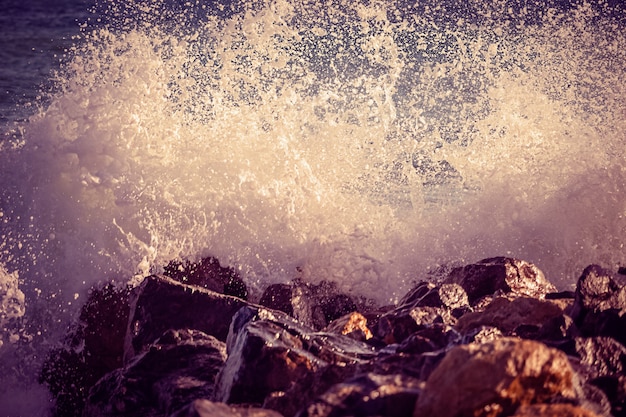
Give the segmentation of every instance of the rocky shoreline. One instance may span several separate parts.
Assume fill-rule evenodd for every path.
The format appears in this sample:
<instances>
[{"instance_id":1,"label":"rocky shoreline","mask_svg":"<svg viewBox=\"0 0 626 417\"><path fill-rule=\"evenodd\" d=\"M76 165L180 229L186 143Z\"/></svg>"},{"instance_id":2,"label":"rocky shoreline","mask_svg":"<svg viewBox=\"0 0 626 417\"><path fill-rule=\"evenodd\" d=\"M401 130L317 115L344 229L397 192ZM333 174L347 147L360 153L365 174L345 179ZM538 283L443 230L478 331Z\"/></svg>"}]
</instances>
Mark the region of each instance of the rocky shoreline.
<instances>
[{"instance_id":1,"label":"rocky shoreline","mask_svg":"<svg viewBox=\"0 0 626 417\"><path fill-rule=\"evenodd\" d=\"M134 290L109 285L93 290L75 326L68 332L64 347L51 352L40 375L56 399L55 416L276 417L386 416L390 417L457 416L626 416L626 269L613 272L592 264L580 276L575 292L558 292L537 267L522 260L499 257L454 269L440 282L420 282L395 305L383 307L341 293L333 283L308 284L297 281L269 286L256 304L246 300L249 292L235 272L210 257L196 264L170 264L164 275L148 277Z\"/></svg>"}]
</instances>

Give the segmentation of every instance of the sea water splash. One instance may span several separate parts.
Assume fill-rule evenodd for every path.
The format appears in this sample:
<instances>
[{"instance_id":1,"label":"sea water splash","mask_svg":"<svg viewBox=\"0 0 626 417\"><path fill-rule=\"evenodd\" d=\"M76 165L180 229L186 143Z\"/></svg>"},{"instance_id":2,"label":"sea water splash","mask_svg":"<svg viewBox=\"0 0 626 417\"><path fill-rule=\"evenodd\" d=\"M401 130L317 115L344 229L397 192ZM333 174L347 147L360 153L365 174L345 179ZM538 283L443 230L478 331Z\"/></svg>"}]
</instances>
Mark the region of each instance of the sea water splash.
<instances>
[{"instance_id":1,"label":"sea water splash","mask_svg":"<svg viewBox=\"0 0 626 417\"><path fill-rule=\"evenodd\" d=\"M626 128L626 40L623 10L609 4L524 2L456 2L329 1L324 3L262 0L249 2L158 2L102 2L98 7L99 22L87 23L54 80L54 92L16 136L6 135L0 150L2 191L0 257L4 287L26 294L16 302L26 307L33 333L43 331L33 322L60 323L92 283L112 279L135 284L173 259L212 255L238 270L256 292L270 283L300 277L308 281L337 280L344 290L371 297L382 303L392 302L418 280L446 265L502 254L535 262L558 287L569 288L587 263L599 263L613 268L624 263L623 238L626 234L625 162Z\"/></svg>"}]
</instances>

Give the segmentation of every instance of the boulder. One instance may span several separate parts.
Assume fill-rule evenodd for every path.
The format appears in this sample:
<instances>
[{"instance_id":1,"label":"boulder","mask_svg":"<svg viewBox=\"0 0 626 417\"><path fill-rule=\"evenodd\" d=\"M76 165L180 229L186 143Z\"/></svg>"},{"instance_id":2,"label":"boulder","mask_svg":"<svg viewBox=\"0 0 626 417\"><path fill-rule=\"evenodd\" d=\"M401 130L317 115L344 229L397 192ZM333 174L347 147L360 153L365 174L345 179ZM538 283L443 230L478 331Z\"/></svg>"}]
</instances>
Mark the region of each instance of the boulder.
<instances>
[{"instance_id":1,"label":"boulder","mask_svg":"<svg viewBox=\"0 0 626 417\"><path fill-rule=\"evenodd\" d=\"M565 315L561 307L554 302L526 297L519 297L512 300L504 297L496 297L484 310L468 313L458 319L454 328L462 334L467 334L482 327L494 327L498 329L505 335L515 335L530 339L563 339L567 335L571 321L569 317Z\"/></svg>"},{"instance_id":2,"label":"boulder","mask_svg":"<svg viewBox=\"0 0 626 417\"><path fill-rule=\"evenodd\" d=\"M405 417L410 417L421 389L423 382L413 378L402 375L379 375L370 373L358 376L333 386L298 413L296 417L367 416Z\"/></svg>"},{"instance_id":3,"label":"boulder","mask_svg":"<svg viewBox=\"0 0 626 417\"><path fill-rule=\"evenodd\" d=\"M533 264L522 260L504 257L497 257L482 260L476 263L453 269L443 282L449 284L459 284L467 294L470 303L473 307L481 298L498 293L503 294L512 294L518 296L525 296L540 299L544 298L545 294L556 292L556 288L546 279L542 271Z\"/></svg>"},{"instance_id":4,"label":"boulder","mask_svg":"<svg viewBox=\"0 0 626 417\"><path fill-rule=\"evenodd\" d=\"M335 283L324 281L316 285L305 283L299 280L295 280L289 284L272 284L265 290L260 299L259 304L268 308L282 311L295 318L304 324L317 330L322 329L332 321L357 310L357 302L350 296L339 291Z\"/></svg>"},{"instance_id":5,"label":"boulder","mask_svg":"<svg viewBox=\"0 0 626 417\"><path fill-rule=\"evenodd\" d=\"M344 336L330 333L319 333L305 326L283 313L262 308L249 306L240 310L232 320L230 333L227 340L228 358L218 377L214 399L218 401L230 403L262 404L268 396L289 391L297 381L317 372L330 365L346 366L350 364L368 359L375 355L372 347Z\"/></svg>"},{"instance_id":6,"label":"boulder","mask_svg":"<svg viewBox=\"0 0 626 417\"><path fill-rule=\"evenodd\" d=\"M518 408L513 417L599 417L596 413L581 407L569 404L535 404L531 405L524 405Z\"/></svg>"},{"instance_id":7,"label":"boulder","mask_svg":"<svg viewBox=\"0 0 626 417\"><path fill-rule=\"evenodd\" d=\"M610 404L611 414L615 416L626 416L626 348L614 339L609 337L592 337L590 338L575 338L560 346L570 357L578 358L577 371L585 381L602 390Z\"/></svg>"},{"instance_id":8,"label":"boulder","mask_svg":"<svg viewBox=\"0 0 626 417\"><path fill-rule=\"evenodd\" d=\"M226 360L226 345L212 336L195 330L169 330L161 337L145 352L137 356L126 366L106 375L90 390L83 415L87 417L112 417L168 415L196 399L212 396L216 376Z\"/></svg>"},{"instance_id":9,"label":"boulder","mask_svg":"<svg viewBox=\"0 0 626 417\"><path fill-rule=\"evenodd\" d=\"M367 325L367 318L359 312L352 312L341 317L331 322L324 330L325 332L342 334L355 340L362 341L366 341L372 338L373 334Z\"/></svg>"},{"instance_id":10,"label":"boulder","mask_svg":"<svg viewBox=\"0 0 626 417\"><path fill-rule=\"evenodd\" d=\"M583 272L577 283L574 303L571 315L582 336L590 337L595 336L610 336L626 346L626 275L613 273L597 265L590 265Z\"/></svg>"},{"instance_id":11,"label":"boulder","mask_svg":"<svg viewBox=\"0 0 626 417\"><path fill-rule=\"evenodd\" d=\"M252 407L235 407L220 403L213 402L206 399L197 399L169 417L284 417L280 414L272 410Z\"/></svg>"},{"instance_id":12,"label":"boulder","mask_svg":"<svg viewBox=\"0 0 626 417\"><path fill-rule=\"evenodd\" d=\"M323 394L333 386L354 377L356 373L357 365L353 363L340 363L336 364L329 364L305 375L293 383L287 391L276 391L269 394L265 399L262 407L278 411L286 417L295 416L300 410L317 397Z\"/></svg>"},{"instance_id":13,"label":"boulder","mask_svg":"<svg viewBox=\"0 0 626 417\"><path fill-rule=\"evenodd\" d=\"M98 380L106 374L122 366L122 360L124 348L124 339L127 328L129 313L128 295L130 290L126 286L119 287L114 284L108 284L100 288L92 288L87 301L82 307L77 321L66 335L63 347L52 350L43 364L39 380L47 386L56 399L53 414L65 417L80 416L89 390Z\"/></svg>"},{"instance_id":14,"label":"boulder","mask_svg":"<svg viewBox=\"0 0 626 417\"><path fill-rule=\"evenodd\" d=\"M237 297L221 294L199 287L182 284L168 277L155 275L148 277L137 287L132 291L130 306L129 327L125 342L124 362L128 363L132 358L141 353L166 331L170 329L179 329L186 328L198 330L213 336L222 341L226 341L231 320L237 310L250 304Z\"/></svg>"},{"instance_id":15,"label":"boulder","mask_svg":"<svg viewBox=\"0 0 626 417\"><path fill-rule=\"evenodd\" d=\"M217 259L212 257L206 257L194 262L188 260L182 261L171 261L164 269L164 275L184 284L198 286L216 292L241 298L245 300L248 295L247 287L241 278L232 267L222 267Z\"/></svg>"},{"instance_id":16,"label":"boulder","mask_svg":"<svg viewBox=\"0 0 626 417\"><path fill-rule=\"evenodd\" d=\"M428 327L442 325L450 327L456 323L456 319L469 309L467 296L462 288L456 284L437 285L427 282L421 282L403 297L397 307L380 316L373 330L374 336L386 344L400 343L415 332Z\"/></svg>"},{"instance_id":17,"label":"boulder","mask_svg":"<svg viewBox=\"0 0 626 417\"><path fill-rule=\"evenodd\" d=\"M474 416L504 416L513 414L519 406L540 403L547 403L555 400L576 402L578 393L576 375L564 353L556 349L550 348L541 343L513 338L501 338L489 343L458 346L450 350L441 362L428 378L422 393L419 397L415 408L414 417L437 415L441 417Z\"/></svg>"}]
</instances>

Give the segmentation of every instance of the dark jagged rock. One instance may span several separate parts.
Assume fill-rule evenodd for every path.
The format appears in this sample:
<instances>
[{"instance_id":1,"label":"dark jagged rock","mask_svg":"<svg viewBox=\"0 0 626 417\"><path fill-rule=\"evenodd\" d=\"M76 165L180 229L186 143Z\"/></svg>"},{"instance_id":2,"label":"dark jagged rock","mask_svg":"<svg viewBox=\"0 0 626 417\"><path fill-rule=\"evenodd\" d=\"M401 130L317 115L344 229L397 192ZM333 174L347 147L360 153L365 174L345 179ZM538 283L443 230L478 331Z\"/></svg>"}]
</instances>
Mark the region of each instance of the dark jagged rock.
<instances>
[{"instance_id":1,"label":"dark jagged rock","mask_svg":"<svg viewBox=\"0 0 626 417\"><path fill-rule=\"evenodd\" d=\"M399 374L404 375L425 381L436 368L447 353L446 349L416 354L397 352L394 350L390 352L385 351L381 353L376 359L357 367L357 373L365 373L370 372L385 375L394 375Z\"/></svg>"},{"instance_id":2,"label":"dark jagged rock","mask_svg":"<svg viewBox=\"0 0 626 417\"><path fill-rule=\"evenodd\" d=\"M240 310L233 319L227 343L228 351L228 359L218 378L214 399L230 403L239 403L262 404L267 396L273 393L288 391L297 381L330 365L344 366L374 356L374 352L371 347L343 336L330 333L317 333L280 312L250 306Z\"/></svg>"},{"instance_id":3,"label":"dark jagged rock","mask_svg":"<svg viewBox=\"0 0 626 417\"><path fill-rule=\"evenodd\" d=\"M461 334L466 334L475 329L485 326L498 328L505 335L515 335L530 339L561 339L566 337L571 320L566 316L561 308L553 302L525 297L516 298L512 300L502 297L497 297L482 311L468 313L459 319L455 327Z\"/></svg>"},{"instance_id":4,"label":"dark jagged rock","mask_svg":"<svg viewBox=\"0 0 626 417\"><path fill-rule=\"evenodd\" d=\"M606 395L611 407L612 416L626 416L626 348L614 339L609 337L592 337L590 338L575 338L560 346L567 354L578 359L577 369L582 378L591 384L599 388Z\"/></svg>"},{"instance_id":5,"label":"dark jagged rock","mask_svg":"<svg viewBox=\"0 0 626 417\"><path fill-rule=\"evenodd\" d=\"M183 261L171 261L164 269L164 275L184 284L198 286L215 292L238 297L243 299L247 299L248 293L246 285L233 268L227 267L222 267L217 259L212 257L206 257L197 262Z\"/></svg>"},{"instance_id":6,"label":"dark jagged rock","mask_svg":"<svg viewBox=\"0 0 626 417\"><path fill-rule=\"evenodd\" d=\"M410 417L423 383L419 380L401 375L378 375L369 373L362 375L335 385L316 399L297 415L297 417L364 416Z\"/></svg>"},{"instance_id":7,"label":"dark jagged rock","mask_svg":"<svg viewBox=\"0 0 626 417\"><path fill-rule=\"evenodd\" d=\"M571 314L574 321L583 336L611 336L626 346L626 275L616 274L596 265L591 265L584 270L577 284L574 303Z\"/></svg>"},{"instance_id":8,"label":"dark jagged rock","mask_svg":"<svg viewBox=\"0 0 626 417\"><path fill-rule=\"evenodd\" d=\"M110 287L93 293L67 338L67 348L53 351L41 374L57 398L56 416L78 416L215 417L373 416L523 416L542 415L623 417L626 394L626 352L623 322L626 277L592 266L584 270L575 292L558 292L532 264L509 258L493 258L453 270L441 283L420 282L394 306L374 308L363 301L338 291L334 283L309 284L298 281L270 286L260 299L265 307L207 289L237 293L235 282L216 260L201 264L170 265L168 272L180 281L202 285L187 285L165 276L151 276L131 292ZM89 388L86 410L82 411Z\"/></svg>"},{"instance_id":9,"label":"dark jagged rock","mask_svg":"<svg viewBox=\"0 0 626 417\"><path fill-rule=\"evenodd\" d=\"M542 299L548 293L556 292L556 288L547 280L542 272L533 264L517 259L502 257L497 257L482 260L477 263L453 269L443 283L459 284L466 292L472 306L483 297L492 295L496 293L511 294L518 296L524 296Z\"/></svg>"},{"instance_id":10,"label":"dark jagged rock","mask_svg":"<svg viewBox=\"0 0 626 417\"><path fill-rule=\"evenodd\" d=\"M556 349L550 348L538 342L508 338L503 338L484 344L473 344L455 347L450 351L427 379L424 390L418 399L414 413L415 417L436 415L441 417L464 416L505 416L514 413L519 406L540 403L549 403L555 400L571 402L577 402L579 388L577 384L576 375L564 353Z\"/></svg>"},{"instance_id":11,"label":"dark jagged rock","mask_svg":"<svg viewBox=\"0 0 626 417\"><path fill-rule=\"evenodd\" d=\"M357 303L348 295L339 292L335 283L324 281L317 285L307 284L296 279L292 284L272 284L262 294L259 304L269 308L282 311L295 318L301 322L317 330L322 329L333 320L357 310Z\"/></svg>"},{"instance_id":12,"label":"dark jagged rock","mask_svg":"<svg viewBox=\"0 0 626 417\"><path fill-rule=\"evenodd\" d=\"M125 345L125 363L141 352L165 332L170 329L190 328L204 332L213 336L220 340L225 341L228 334L231 319L240 308L249 305L246 301L236 297L221 294L202 288L182 284L164 276L151 276L146 278L131 294L129 329Z\"/></svg>"},{"instance_id":13,"label":"dark jagged rock","mask_svg":"<svg viewBox=\"0 0 626 417\"><path fill-rule=\"evenodd\" d=\"M432 326L426 327L417 331L407 338L400 344L397 347L396 351L404 353L418 354L437 351L457 343L460 339L460 335L453 329L442 324L433 324Z\"/></svg>"},{"instance_id":14,"label":"dark jagged rock","mask_svg":"<svg viewBox=\"0 0 626 417\"><path fill-rule=\"evenodd\" d=\"M280 414L272 410L252 407L234 407L221 403L213 402L206 399L199 399L194 401L186 407L171 415L170 417L284 417Z\"/></svg>"},{"instance_id":15,"label":"dark jagged rock","mask_svg":"<svg viewBox=\"0 0 626 417\"><path fill-rule=\"evenodd\" d=\"M138 356L128 365L108 374L97 383L91 390L83 415L87 417L129 417L139 415L167 415L198 398L208 397L212 395L216 375L223 365L226 358L226 348L224 343L211 336L195 330L169 330L144 353Z\"/></svg>"},{"instance_id":16,"label":"dark jagged rock","mask_svg":"<svg viewBox=\"0 0 626 417\"><path fill-rule=\"evenodd\" d=\"M286 391L276 391L267 396L262 407L275 410L281 413L286 417L290 417L295 415L307 404L317 397L321 395L333 386L337 384L355 377L356 364L330 364L311 373L307 373L303 378L296 380L292 386Z\"/></svg>"},{"instance_id":17,"label":"dark jagged rock","mask_svg":"<svg viewBox=\"0 0 626 417\"><path fill-rule=\"evenodd\" d=\"M260 299L259 304L268 308L281 311L293 317L294 315L294 311L292 302L293 292L293 286L289 284L281 284L273 284L267 287Z\"/></svg>"},{"instance_id":18,"label":"dark jagged rock","mask_svg":"<svg viewBox=\"0 0 626 417\"><path fill-rule=\"evenodd\" d=\"M67 335L64 347L52 351L43 366L40 378L41 382L47 385L56 399L54 415L68 417L80 415L89 390L102 376L122 366L122 361L124 346L124 336L126 332L129 314L128 295L130 290L125 287L119 288L112 283L100 288L91 290L88 300L82 308L77 322Z\"/></svg>"},{"instance_id":19,"label":"dark jagged rock","mask_svg":"<svg viewBox=\"0 0 626 417\"><path fill-rule=\"evenodd\" d=\"M427 327L442 324L450 327L456 323L455 313L469 307L467 301L467 296L462 288L455 284L436 285L428 282L421 282L416 286L399 302L398 307L382 315L379 319L373 333L379 339L387 344L400 343L412 334Z\"/></svg>"}]
</instances>

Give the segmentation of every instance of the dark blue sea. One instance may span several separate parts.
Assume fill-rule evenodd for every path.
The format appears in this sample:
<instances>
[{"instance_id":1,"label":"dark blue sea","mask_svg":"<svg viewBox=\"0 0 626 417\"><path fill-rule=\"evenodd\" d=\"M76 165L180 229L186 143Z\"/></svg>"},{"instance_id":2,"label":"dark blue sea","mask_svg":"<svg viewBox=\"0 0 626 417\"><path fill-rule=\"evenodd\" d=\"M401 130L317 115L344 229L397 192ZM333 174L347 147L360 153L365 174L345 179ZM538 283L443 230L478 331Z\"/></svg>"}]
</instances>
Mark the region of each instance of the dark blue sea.
<instances>
[{"instance_id":1,"label":"dark blue sea","mask_svg":"<svg viewBox=\"0 0 626 417\"><path fill-rule=\"evenodd\" d=\"M571 289L584 267L593 262L613 269L625 265L626 207L626 17L621 1L369 1L313 3L293 0L208 1L0 0L0 416L49 416L55 403L36 377L48 350L59 345L91 288L111 281L132 287L173 260L214 256L244 277L254 298L269 284L298 278L311 282L334 280L343 291L368 297L382 304L395 303L417 280L436 279L449 268L493 256L512 256L535 263L559 289Z\"/></svg>"}]
</instances>

